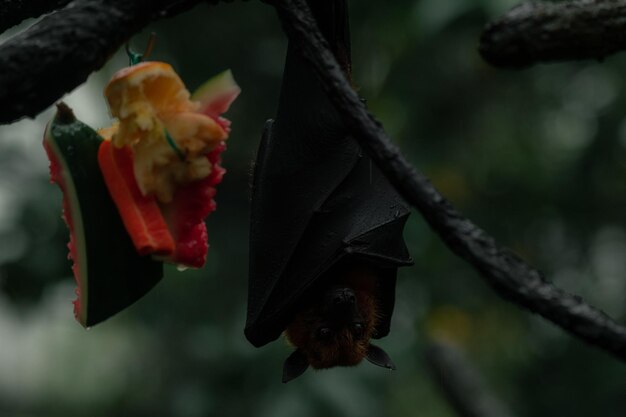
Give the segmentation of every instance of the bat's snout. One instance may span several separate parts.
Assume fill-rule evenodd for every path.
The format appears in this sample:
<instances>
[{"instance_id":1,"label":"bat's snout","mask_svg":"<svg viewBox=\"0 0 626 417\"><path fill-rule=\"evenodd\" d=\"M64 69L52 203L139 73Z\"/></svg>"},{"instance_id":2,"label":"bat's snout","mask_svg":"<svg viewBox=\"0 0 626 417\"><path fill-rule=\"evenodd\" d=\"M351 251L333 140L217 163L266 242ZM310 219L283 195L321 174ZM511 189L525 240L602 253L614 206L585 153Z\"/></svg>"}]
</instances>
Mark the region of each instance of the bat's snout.
<instances>
[{"instance_id":1,"label":"bat's snout","mask_svg":"<svg viewBox=\"0 0 626 417\"><path fill-rule=\"evenodd\" d=\"M327 304L332 311L338 312L348 312L356 310L357 299L355 293L352 289L348 288L334 288L327 293Z\"/></svg>"},{"instance_id":2,"label":"bat's snout","mask_svg":"<svg viewBox=\"0 0 626 417\"><path fill-rule=\"evenodd\" d=\"M356 302L356 298L355 294L353 290L349 288L342 288L333 290L332 301L333 305L339 307L346 306L346 307L354 305Z\"/></svg>"}]
</instances>

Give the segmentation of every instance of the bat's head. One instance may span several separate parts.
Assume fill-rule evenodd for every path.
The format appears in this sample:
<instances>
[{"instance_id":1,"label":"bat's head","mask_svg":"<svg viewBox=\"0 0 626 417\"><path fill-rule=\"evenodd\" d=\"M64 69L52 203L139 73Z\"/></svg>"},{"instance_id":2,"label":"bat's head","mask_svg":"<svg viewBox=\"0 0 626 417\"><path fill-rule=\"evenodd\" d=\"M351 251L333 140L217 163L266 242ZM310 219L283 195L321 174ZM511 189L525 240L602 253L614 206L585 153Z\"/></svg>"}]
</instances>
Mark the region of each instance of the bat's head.
<instances>
[{"instance_id":1,"label":"bat's head","mask_svg":"<svg viewBox=\"0 0 626 417\"><path fill-rule=\"evenodd\" d=\"M355 366L365 358L377 365L392 369L396 368L386 353L381 349L371 344L370 339L374 336L378 322L378 300L376 296L376 277L372 271L364 268L353 267L312 294L302 302L302 306L286 329L285 334L290 343L296 347L296 351L285 361L283 372L283 382L287 382L302 374L310 366L316 370L338 366Z\"/></svg>"}]
</instances>

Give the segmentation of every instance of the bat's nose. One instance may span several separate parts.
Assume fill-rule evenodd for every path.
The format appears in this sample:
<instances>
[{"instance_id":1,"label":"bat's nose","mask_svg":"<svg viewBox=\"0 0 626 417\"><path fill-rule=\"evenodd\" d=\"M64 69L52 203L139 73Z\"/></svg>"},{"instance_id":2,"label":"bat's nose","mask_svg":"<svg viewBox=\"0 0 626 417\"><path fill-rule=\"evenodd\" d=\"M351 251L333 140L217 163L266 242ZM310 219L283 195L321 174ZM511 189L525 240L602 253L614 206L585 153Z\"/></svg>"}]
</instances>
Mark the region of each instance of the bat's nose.
<instances>
[{"instance_id":1,"label":"bat's nose","mask_svg":"<svg viewBox=\"0 0 626 417\"><path fill-rule=\"evenodd\" d=\"M335 293L333 297L333 304L337 306L348 306L356 304L356 298L355 294L353 290L349 288L341 288L336 290L335 289Z\"/></svg>"}]
</instances>

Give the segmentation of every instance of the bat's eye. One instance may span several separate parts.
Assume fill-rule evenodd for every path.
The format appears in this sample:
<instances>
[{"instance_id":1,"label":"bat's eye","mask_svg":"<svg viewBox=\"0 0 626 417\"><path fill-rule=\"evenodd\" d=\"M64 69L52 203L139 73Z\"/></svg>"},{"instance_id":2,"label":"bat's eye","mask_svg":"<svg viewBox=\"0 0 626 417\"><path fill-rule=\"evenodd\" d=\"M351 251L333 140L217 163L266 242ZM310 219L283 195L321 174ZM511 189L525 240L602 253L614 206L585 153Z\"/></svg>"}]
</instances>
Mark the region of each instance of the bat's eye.
<instances>
[{"instance_id":1,"label":"bat's eye","mask_svg":"<svg viewBox=\"0 0 626 417\"><path fill-rule=\"evenodd\" d=\"M358 323L353 323L352 328L353 335L358 339L359 338L363 337L364 333L364 325L361 323L356 322Z\"/></svg>"},{"instance_id":2,"label":"bat's eye","mask_svg":"<svg viewBox=\"0 0 626 417\"><path fill-rule=\"evenodd\" d=\"M327 340L331 338L333 334L333 330L327 327L322 327L317 330L317 338L321 340Z\"/></svg>"}]
</instances>

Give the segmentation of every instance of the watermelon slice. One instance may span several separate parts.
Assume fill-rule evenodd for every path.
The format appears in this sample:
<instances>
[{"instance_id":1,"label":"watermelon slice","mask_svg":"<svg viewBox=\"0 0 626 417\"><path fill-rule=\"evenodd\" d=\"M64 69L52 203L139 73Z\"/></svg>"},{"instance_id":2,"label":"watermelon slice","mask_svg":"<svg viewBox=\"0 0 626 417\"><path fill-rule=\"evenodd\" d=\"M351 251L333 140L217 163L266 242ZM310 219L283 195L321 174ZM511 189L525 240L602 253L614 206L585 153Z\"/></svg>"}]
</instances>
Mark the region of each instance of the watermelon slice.
<instances>
[{"instance_id":1,"label":"watermelon slice","mask_svg":"<svg viewBox=\"0 0 626 417\"><path fill-rule=\"evenodd\" d=\"M210 213L216 210L216 204L214 200L216 193L216 187L221 181L226 171L220 164L221 160L220 155L227 148L223 142L207 155L213 168L209 176L201 180L179 187L176 192L172 202L161 205L166 223L176 242L174 254L161 258L166 262L177 264L182 267L189 267L198 268L204 265L209 247L207 229L204 220ZM241 89L234 79L230 69L214 76L201 85L191 96L191 100L199 102L200 106L198 112L207 115L216 121L225 131L230 132L230 121L220 116L230 108L230 104L240 95Z\"/></svg>"},{"instance_id":2,"label":"watermelon slice","mask_svg":"<svg viewBox=\"0 0 626 417\"><path fill-rule=\"evenodd\" d=\"M97 155L102 139L94 130L77 120L68 105L60 103L56 115L46 128L43 144L50 161L50 172L51 182L58 184L63 194L63 217L70 231L69 259L73 261L72 269L77 285L77 298L74 302L74 315L83 326L88 327L103 321L132 304L148 292L163 277L162 264L153 260L148 256L139 256L109 195L98 166Z\"/></svg>"},{"instance_id":3,"label":"watermelon slice","mask_svg":"<svg viewBox=\"0 0 626 417\"><path fill-rule=\"evenodd\" d=\"M220 155L226 148L225 144L221 144L207 155L213 167L211 174L207 177L178 188L172 202L161 206L163 211L164 217L170 231L176 243L174 252L169 256L163 258L164 261L186 267L200 268L205 264L208 248L208 235L204 219L212 212L216 210L216 204L213 198L216 194L216 187L221 181L225 171L220 165Z\"/></svg>"},{"instance_id":4,"label":"watermelon slice","mask_svg":"<svg viewBox=\"0 0 626 417\"><path fill-rule=\"evenodd\" d=\"M226 70L203 83L191 96L191 100L199 102L201 105L198 111L214 119L228 132L230 131L230 121L220 116L224 113L227 112L233 102L242 91L234 79L230 70Z\"/></svg>"}]
</instances>

